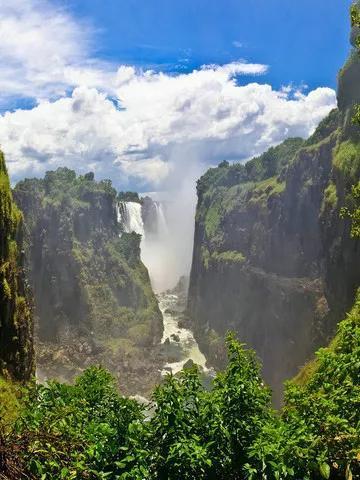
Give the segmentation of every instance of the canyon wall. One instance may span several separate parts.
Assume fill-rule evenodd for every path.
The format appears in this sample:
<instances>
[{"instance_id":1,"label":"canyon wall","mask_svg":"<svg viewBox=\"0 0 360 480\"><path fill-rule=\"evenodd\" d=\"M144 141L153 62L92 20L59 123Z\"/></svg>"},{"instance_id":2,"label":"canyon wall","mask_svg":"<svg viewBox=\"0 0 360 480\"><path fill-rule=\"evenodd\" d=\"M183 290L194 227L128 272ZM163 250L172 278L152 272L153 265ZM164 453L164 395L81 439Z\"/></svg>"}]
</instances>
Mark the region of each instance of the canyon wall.
<instances>
[{"instance_id":1,"label":"canyon wall","mask_svg":"<svg viewBox=\"0 0 360 480\"><path fill-rule=\"evenodd\" d=\"M40 375L70 379L90 363L102 363L118 376L120 384L126 392L133 393L138 392L139 376L143 377L140 387L146 388L148 379L151 384L155 381L151 357L152 347L160 341L162 334L162 319L156 298L152 290L147 270L140 258L140 234L124 232L118 217L117 207L118 203L117 193L108 180L96 182L92 173L77 177L75 172L66 168L61 168L56 171L47 173L43 179L27 179L18 183L14 190L14 197L24 213L26 229L26 252L35 299L38 369Z\"/></svg>"},{"instance_id":2,"label":"canyon wall","mask_svg":"<svg viewBox=\"0 0 360 480\"><path fill-rule=\"evenodd\" d=\"M354 51L339 76L338 101L339 108L331 112L308 140L290 139L243 165L239 164L230 165L225 161L216 168L210 169L197 183L198 200L188 308L195 330L197 339L212 364L222 367L224 360L222 338L227 330L235 330L240 339L256 350L262 361L265 379L273 387L275 403L280 401L282 380L292 377L320 345L325 344L334 332L336 324L353 304L356 290L360 283L360 244L358 239L350 238L350 221L341 217L341 208L352 204L351 186L360 180L360 142L359 127L352 124L353 105L360 100L360 58Z\"/></svg>"}]
</instances>

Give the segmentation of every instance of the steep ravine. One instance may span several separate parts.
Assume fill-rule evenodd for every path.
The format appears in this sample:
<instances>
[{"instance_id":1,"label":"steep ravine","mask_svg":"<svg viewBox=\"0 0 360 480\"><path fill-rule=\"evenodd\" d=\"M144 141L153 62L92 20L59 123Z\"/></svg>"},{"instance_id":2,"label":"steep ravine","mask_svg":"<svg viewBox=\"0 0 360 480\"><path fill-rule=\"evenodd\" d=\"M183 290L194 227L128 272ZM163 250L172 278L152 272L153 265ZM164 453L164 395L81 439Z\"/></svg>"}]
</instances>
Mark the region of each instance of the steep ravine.
<instances>
[{"instance_id":1,"label":"steep ravine","mask_svg":"<svg viewBox=\"0 0 360 480\"><path fill-rule=\"evenodd\" d=\"M161 362L161 375L164 376L168 373L177 374L186 365L193 363L197 364L205 374L212 374L206 367L206 358L200 350L185 313L187 301L188 278L182 276L174 288L156 293L163 320L163 332L161 343L154 346L154 351L158 351ZM121 193L121 200L118 205L118 219L128 233L133 232L141 235L141 257L144 263L149 269L151 281L156 286L159 282L158 271L151 258L151 254L161 241L161 236L167 233L167 221L162 204L155 202L149 197L136 199L128 193L127 197Z\"/></svg>"}]
</instances>

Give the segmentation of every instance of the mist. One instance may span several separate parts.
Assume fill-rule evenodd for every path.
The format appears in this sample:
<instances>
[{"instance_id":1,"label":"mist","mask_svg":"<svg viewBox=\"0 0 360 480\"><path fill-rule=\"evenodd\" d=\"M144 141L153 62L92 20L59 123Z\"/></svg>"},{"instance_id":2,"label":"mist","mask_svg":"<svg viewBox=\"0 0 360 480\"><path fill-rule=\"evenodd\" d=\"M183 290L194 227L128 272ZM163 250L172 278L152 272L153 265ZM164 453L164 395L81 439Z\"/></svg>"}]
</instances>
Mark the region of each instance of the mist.
<instances>
[{"instance_id":1,"label":"mist","mask_svg":"<svg viewBox=\"0 0 360 480\"><path fill-rule=\"evenodd\" d=\"M154 291L158 293L174 287L182 275L189 275L191 267L195 220L196 198L196 181L207 168L200 151L192 146L188 145L181 145L173 148L169 157L169 175L163 185L161 191L150 194L153 200L158 201L162 204L166 220L166 228L162 228L156 236L145 236L141 244L142 260L148 269Z\"/></svg>"}]
</instances>

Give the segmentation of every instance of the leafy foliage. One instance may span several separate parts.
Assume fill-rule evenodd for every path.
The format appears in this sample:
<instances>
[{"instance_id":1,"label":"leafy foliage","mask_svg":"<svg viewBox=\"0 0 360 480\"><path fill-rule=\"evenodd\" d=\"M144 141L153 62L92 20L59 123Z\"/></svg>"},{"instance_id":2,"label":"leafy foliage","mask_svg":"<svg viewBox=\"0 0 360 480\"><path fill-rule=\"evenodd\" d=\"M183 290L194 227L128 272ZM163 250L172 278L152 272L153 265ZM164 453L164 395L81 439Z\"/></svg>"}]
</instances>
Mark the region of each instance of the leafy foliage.
<instances>
[{"instance_id":1,"label":"leafy foliage","mask_svg":"<svg viewBox=\"0 0 360 480\"><path fill-rule=\"evenodd\" d=\"M360 9L358 4L353 4L350 11L351 23L351 27L354 29L359 29L360 27ZM358 104L354 109L354 114L353 119L354 123L360 124L360 107ZM360 35L356 35L356 37L354 40L354 45L359 51L360 49Z\"/></svg>"},{"instance_id":2,"label":"leafy foliage","mask_svg":"<svg viewBox=\"0 0 360 480\"><path fill-rule=\"evenodd\" d=\"M22 413L11 435L7 435L1 459L4 465L19 465L23 469L21 478L53 479L192 480L285 479L356 478L359 474L360 432L360 296L348 317L340 323L337 335L329 347L318 351L310 373L302 374L287 385L285 404L279 415L271 409L269 389L262 382L259 364L253 352L246 349L231 335L227 336L228 362L224 372L217 374L209 391L203 387L196 366L184 370L177 376L168 375L163 384L155 389L152 402L146 407L120 395L110 374L99 367L91 367L71 386L52 381L47 385L34 385L28 389Z\"/></svg>"},{"instance_id":3,"label":"leafy foliage","mask_svg":"<svg viewBox=\"0 0 360 480\"><path fill-rule=\"evenodd\" d=\"M352 207L344 207L341 211L341 216L350 218L352 223L351 232L351 236L354 238L360 238L360 183L353 185L352 190L352 199L351 197ZM351 27L354 29L360 29L360 8L359 1L352 6L350 11L351 21ZM353 122L360 125L360 105L356 105L354 108ZM354 42L355 46L358 50L358 55L360 52L360 35L357 35ZM357 151L357 159L359 162L359 151Z\"/></svg>"},{"instance_id":4,"label":"leafy foliage","mask_svg":"<svg viewBox=\"0 0 360 480\"><path fill-rule=\"evenodd\" d=\"M132 192L129 191L125 192L119 192L117 198L119 202L136 202L141 203L141 200L138 193L136 192Z\"/></svg>"},{"instance_id":5,"label":"leafy foliage","mask_svg":"<svg viewBox=\"0 0 360 480\"><path fill-rule=\"evenodd\" d=\"M360 26L360 10L358 4L355 4L351 6L350 14L351 20L351 27L354 28L359 28ZM356 40L355 41L355 45L359 50L360 48L360 36L357 36Z\"/></svg>"},{"instance_id":6,"label":"leafy foliage","mask_svg":"<svg viewBox=\"0 0 360 480\"><path fill-rule=\"evenodd\" d=\"M352 195L351 200L352 206L348 207L343 207L341 210L341 214L343 218L349 218L351 221L351 238L360 238L360 182L352 187Z\"/></svg>"},{"instance_id":7,"label":"leafy foliage","mask_svg":"<svg viewBox=\"0 0 360 480\"><path fill-rule=\"evenodd\" d=\"M121 449L124 445L129 425L142 418L141 408L135 401L124 398L117 393L115 382L109 373L98 367L91 367L76 381L75 385L65 385L54 381L45 386L38 385L29 390L25 409L16 431L30 440L23 456L28 466L29 472L42 479L62 479L111 478L116 468L116 463L121 456Z\"/></svg>"},{"instance_id":8,"label":"leafy foliage","mask_svg":"<svg viewBox=\"0 0 360 480\"><path fill-rule=\"evenodd\" d=\"M252 450L252 456L257 459L259 467L268 478L352 478L356 478L360 473L360 402L360 293L353 309L346 319L340 323L337 335L329 347L318 351L310 375L300 376L287 386L284 409L280 418L268 423L255 443Z\"/></svg>"}]
</instances>

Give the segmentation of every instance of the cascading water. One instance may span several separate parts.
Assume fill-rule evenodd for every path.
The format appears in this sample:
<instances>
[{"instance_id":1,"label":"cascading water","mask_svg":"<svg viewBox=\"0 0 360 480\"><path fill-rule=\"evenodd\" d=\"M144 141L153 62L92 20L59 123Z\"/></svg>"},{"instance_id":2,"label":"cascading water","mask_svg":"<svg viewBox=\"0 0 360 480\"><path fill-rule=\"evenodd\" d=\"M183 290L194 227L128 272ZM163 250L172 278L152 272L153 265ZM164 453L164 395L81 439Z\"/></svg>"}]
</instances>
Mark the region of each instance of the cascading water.
<instances>
[{"instance_id":1,"label":"cascading water","mask_svg":"<svg viewBox=\"0 0 360 480\"><path fill-rule=\"evenodd\" d=\"M134 232L142 235L144 241L145 233L144 224L142 216L142 208L141 203L137 202L119 202L118 207L118 220L123 226L125 232L129 233Z\"/></svg>"},{"instance_id":2,"label":"cascading water","mask_svg":"<svg viewBox=\"0 0 360 480\"><path fill-rule=\"evenodd\" d=\"M168 348L169 352L170 361L166 362L162 371L162 376L169 372L175 374L182 370L185 364L191 361L203 368L203 371L211 375L213 372L206 368L206 358L200 350L192 331L179 325L182 316L181 312L185 307L184 297L176 293L163 292L157 296L159 301L159 307L162 312L164 321L164 328L162 344Z\"/></svg>"},{"instance_id":3,"label":"cascading water","mask_svg":"<svg viewBox=\"0 0 360 480\"><path fill-rule=\"evenodd\" d=\"M162 374L169 372L176 373L190 360L199 365L206 371L206 359L200 350L191 330L180 326L179 321L181 317L180 313L185 307L185 302L181 295L164 291L166 287L160 280L166 277L163 270L164 266L171 269L171 263L160 261L164 256L170 240L169 230L163 205L161 202L153 202L155 214L151 232L147 232L145 228L141 202L119 202L118 207L118 221L122 224L124 231L128 233L135 232L142 235L141 248L141 257L148 269L154 290L158 292L159 307L163 315L164 331L162 342L163 348L168 351L167 360L163 367Z\"/></svg>"},{"instance_id":4,"label":"cascading water","mask_svg":"<svg viewBox=\"0 0 360 480\"><path fill-rule=\"evenodd\" d=\"M154 202L155 204L156 213L157 227L157 235L159 236L164 235L168 235L168 227L167 222L164 211L163 205L159 202Z\"/></svg>"}]
</instances>

